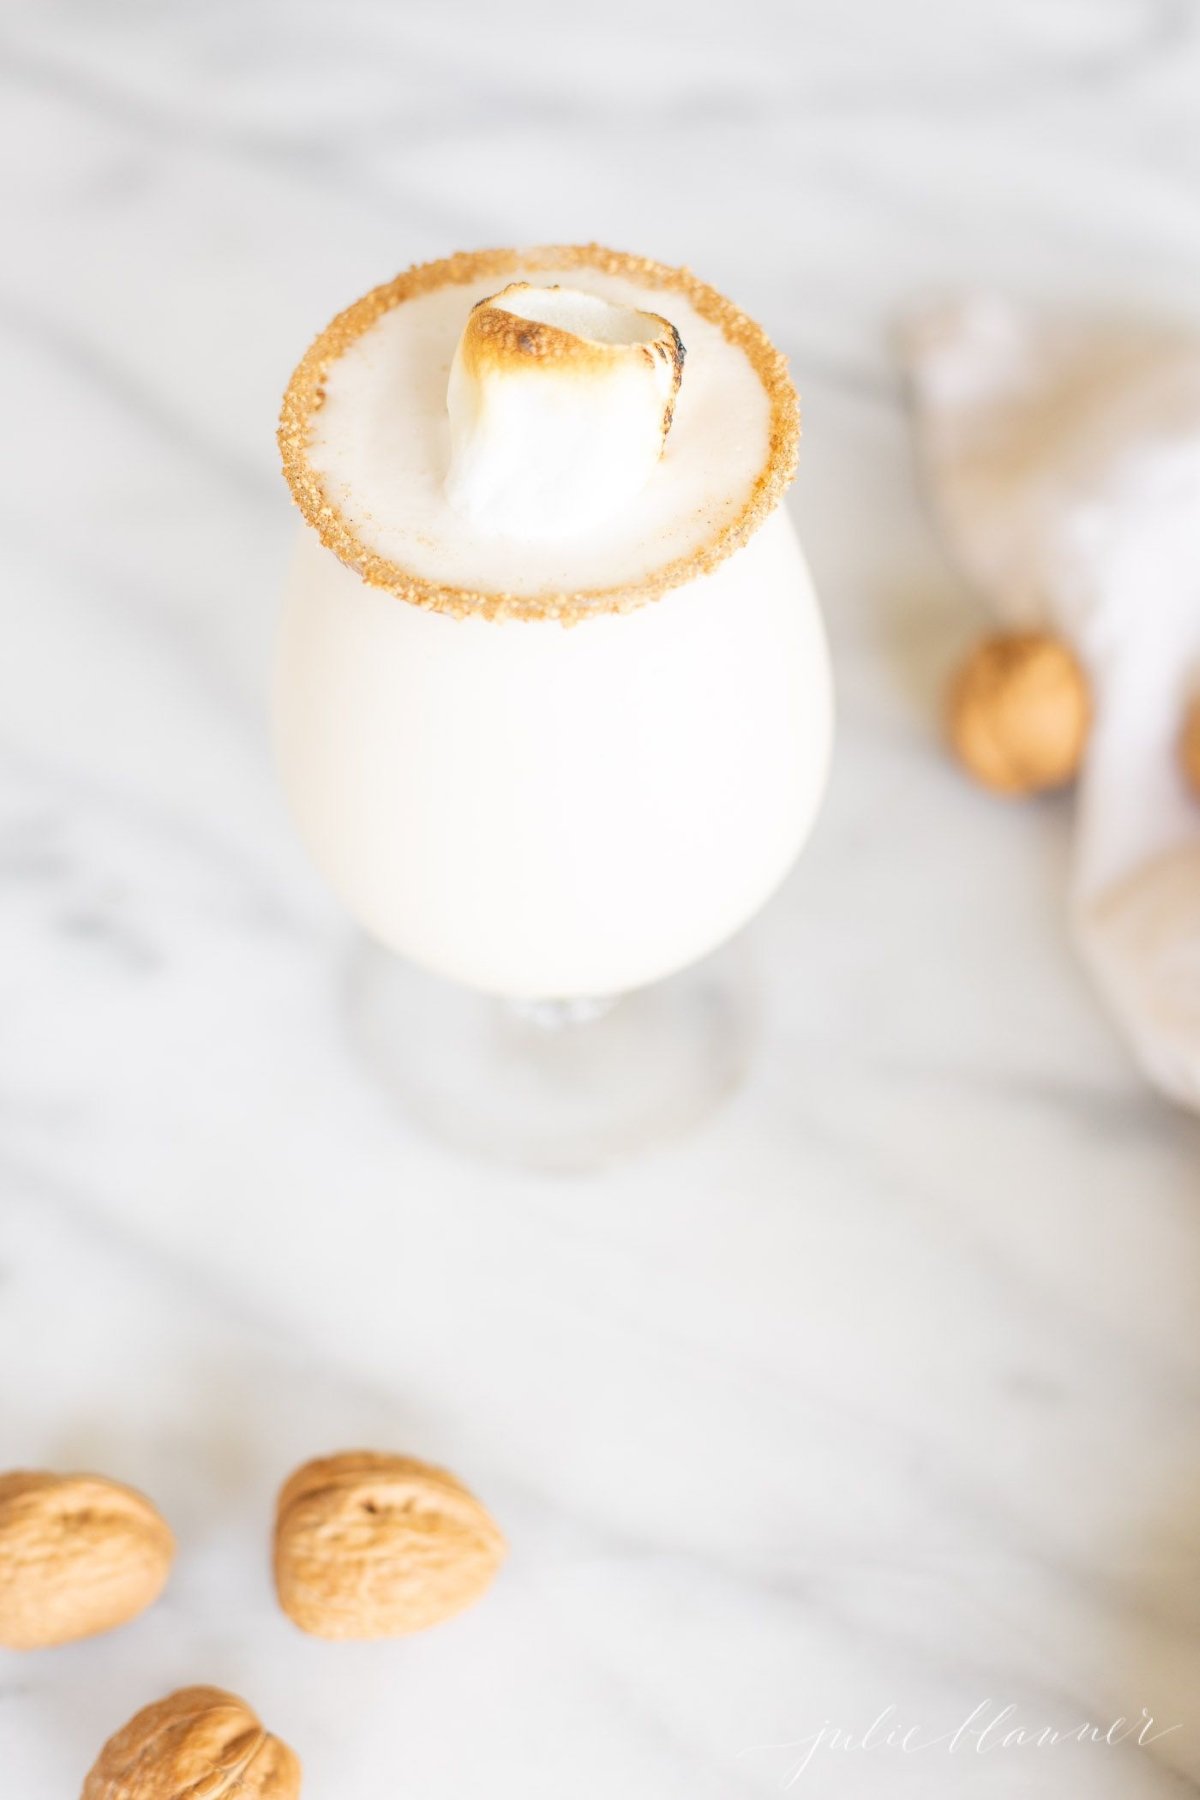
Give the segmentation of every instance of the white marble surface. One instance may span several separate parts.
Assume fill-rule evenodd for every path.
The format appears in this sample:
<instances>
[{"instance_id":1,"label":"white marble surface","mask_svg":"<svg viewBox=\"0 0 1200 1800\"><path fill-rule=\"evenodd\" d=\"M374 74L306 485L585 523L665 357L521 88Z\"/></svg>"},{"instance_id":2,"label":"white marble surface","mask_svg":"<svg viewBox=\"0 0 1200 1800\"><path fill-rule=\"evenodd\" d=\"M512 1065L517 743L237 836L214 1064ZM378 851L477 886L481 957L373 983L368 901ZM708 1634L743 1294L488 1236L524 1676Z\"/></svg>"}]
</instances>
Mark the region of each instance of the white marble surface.
<instances>
[{"instance_id":1,"label":"white marble surface","mask_svg":"<svg viewBox=\"0 0 1200 1800\"><path fill-rule=\"evenodd\" d=\"M809 0L721 7L388 6L381 0L10 0L0 16L2 533L0 872L0 1464L96 1466L147 1488L175 1524L183 1549L166 1601L115 1637L43 1655L0 1654L0 1792L14 1800L71 1796L102 1738L147 1698L193 1679L241 1688L302 1752L311 1796L688 1796L1032 1796L1128 1800L1200 1792L1200 1130L1144 1091L1067 950L1060 909L1070 809L1004 810L965 788L936 746L935 692L975 618L921 515L886 335L897 308L932 291L982 281L1035 300L1186 318L1200 295L1200 12L1187 0ZM296 846L267 757L263 688L277 590L293 527L271 440L279 389L306 338L341 303L409 261L480 243L588 236L690 263L762 317L793 358L807 413L796 509L829 612L843 709L835 781L813 848L757 929L771 988L765 1038L750 1086L692 1141L601 1178L571 1182L482 1172L412 1135L355 1064L341 1022L350 931ZM513 1541L512 1563L486 1606L423 1641L339 1649L301 1638L273 1608L264 1546L276 1482L303 1455L366 1441L446 1460L490 1500ZM924 1741L1011 1703L1031 1730L1154 1714L1156 1743L996 1749ZM885 1707L914 1748L792 1749L828 1722L861 1735Z\"/></svg>"}]
</instances>

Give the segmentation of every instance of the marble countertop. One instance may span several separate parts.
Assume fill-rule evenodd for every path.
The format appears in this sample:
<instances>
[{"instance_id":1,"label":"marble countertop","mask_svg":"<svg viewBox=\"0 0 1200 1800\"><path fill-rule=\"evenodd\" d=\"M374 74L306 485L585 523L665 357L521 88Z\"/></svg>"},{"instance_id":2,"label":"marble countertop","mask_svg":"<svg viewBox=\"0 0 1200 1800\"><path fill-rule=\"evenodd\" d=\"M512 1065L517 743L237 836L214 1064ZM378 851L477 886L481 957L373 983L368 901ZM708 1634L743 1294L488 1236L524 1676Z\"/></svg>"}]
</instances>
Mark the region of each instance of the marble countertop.
<instances>
[{"instance_id":1,"label":"marble countertop","mask_svg":"<svg viewBox=\"0 0 1200 1800\"><path fill-rule=\"evenodd\" d=\"M899 310L931 292L986 283L1038 302L1187 318L1200 290L1200 10L1188 0L805 0L727 7L407 7L310 0L10 0L0 20L0 387L7 452L0 510L5 652L0 661L0 1466L95 1466L147 1489L173 1521L183 1549L165 1601L114 1637L43 1654L0 1653L0 1789L14 1800L72 1796L102 1739L144 1701L192 1680L240 1689L302 1753L313 1800L461 1796L740 1800L772 1794L1137 1800L1200 1792L1200 1128L1145 1090L1070 954L1061 910L1070 805L1004 809L960 782L936 742L937 690L979 617L940 552L920 506L887 335ZM769 985L764 1037L749 1085L690 1140L596 1178L564 1180L482 1170L412 1133L356 1062L343 1029L351 929L308 865L284 812L267 749L263 698L277 593L295 525L276 466L273 425L283 379L314 329L350 297L411 261L482 243L588 238L687 262L762 318L793 359L807 424L794 505L829 616L842 708L834 784L812 848L755 930ZM489 1603L423 1640L335 1648L301 1637L273 1606L265 1547L276 1484L305 1455L358 1442L404 1448L457 1469L494 1507L514 1552ZM998 1741L1016 1727L1063 1734L1039 1747Z\"/></svg>"}]
</instances>

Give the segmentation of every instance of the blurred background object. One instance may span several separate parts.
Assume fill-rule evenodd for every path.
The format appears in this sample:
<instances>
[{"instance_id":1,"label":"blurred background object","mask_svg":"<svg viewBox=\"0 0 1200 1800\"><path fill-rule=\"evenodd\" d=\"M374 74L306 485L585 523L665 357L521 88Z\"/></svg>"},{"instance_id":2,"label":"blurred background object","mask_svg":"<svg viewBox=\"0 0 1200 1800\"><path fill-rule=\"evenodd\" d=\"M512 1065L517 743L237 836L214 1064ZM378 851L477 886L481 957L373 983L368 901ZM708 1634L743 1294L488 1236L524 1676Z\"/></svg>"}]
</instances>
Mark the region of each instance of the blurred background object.
<instances>
[{"instance_id":1,"label":"blurred background object","mask_svg":"<svg viewBox=\"0 0 1200 1800\"><path fill-rule=\"evenodd\" d=\"M907 335L920 448L950 549L1010 633L991 640L957 678L951 703L958 752L980 778L1012 793L1045 785L1082 772L1070 914L1080 948L1149 1079L1182 1104L1200 1111L1200 818L1181 751L1200 676L1200 336L1027 315L999 298L978 296L911 322Z\"/></svg>"}]
</instances>

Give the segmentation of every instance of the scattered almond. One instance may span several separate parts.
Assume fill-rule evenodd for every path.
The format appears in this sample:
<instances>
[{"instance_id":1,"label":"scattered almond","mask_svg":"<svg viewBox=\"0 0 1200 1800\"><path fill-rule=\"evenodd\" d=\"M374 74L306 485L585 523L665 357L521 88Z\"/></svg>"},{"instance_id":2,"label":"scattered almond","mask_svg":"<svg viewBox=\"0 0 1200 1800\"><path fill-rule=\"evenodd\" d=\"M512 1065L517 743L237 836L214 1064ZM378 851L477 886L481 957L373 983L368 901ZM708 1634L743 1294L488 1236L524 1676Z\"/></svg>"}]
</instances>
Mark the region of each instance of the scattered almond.
<instances>
[{"instance_id":1,"label":"scattered almond","mask_svg":"<svg viewBox=\"0 0 1200 1800\"><path fill-rule=\"evenodd\" d=\"M305 1631L330 1639L375 1639L413 1633L453 1616L478 1600L489 1586L505 1554L505 1540L486 1509L450 1474L410 1458L369 1452L350 1452L309 1462L294 1473L279 1495L275 1538L275 1579L282 1609Z\"/></svg>"}]
</instances>

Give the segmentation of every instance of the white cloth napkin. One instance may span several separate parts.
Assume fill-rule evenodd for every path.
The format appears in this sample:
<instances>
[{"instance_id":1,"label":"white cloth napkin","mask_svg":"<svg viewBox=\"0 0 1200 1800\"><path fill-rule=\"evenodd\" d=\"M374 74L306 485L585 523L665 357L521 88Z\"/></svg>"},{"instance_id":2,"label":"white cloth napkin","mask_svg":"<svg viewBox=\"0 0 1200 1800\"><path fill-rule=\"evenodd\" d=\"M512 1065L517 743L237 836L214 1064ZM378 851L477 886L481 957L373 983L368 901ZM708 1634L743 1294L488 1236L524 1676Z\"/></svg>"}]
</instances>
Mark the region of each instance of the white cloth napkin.
<instances>
[{"instance_id":1,"label":"white cloth napkin","mask_svg":"<svg viewBox=\"0 0 1200 1800\"><path fill-rule=\"evenodd\" d=\"M1200 686L1200 344L1159 333L1046 324L992 298L978 298L917 317L904 332L920 449L938 511L953 550L1004 626L1041 626L1071 641L1091 679L1096 716L1079 793L1071 903L1074 928L1085 958L1149 1078L1175 1099L1200 1111L1200 808L1179 773L1175 749L1186 705Z\"/></svg>"}]
</instances>

